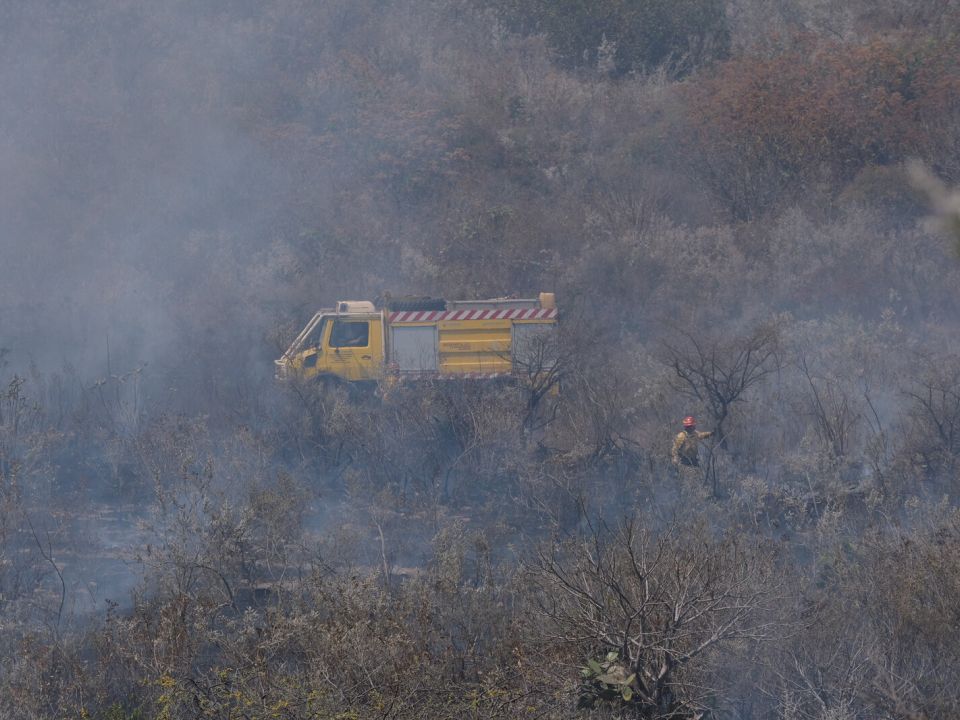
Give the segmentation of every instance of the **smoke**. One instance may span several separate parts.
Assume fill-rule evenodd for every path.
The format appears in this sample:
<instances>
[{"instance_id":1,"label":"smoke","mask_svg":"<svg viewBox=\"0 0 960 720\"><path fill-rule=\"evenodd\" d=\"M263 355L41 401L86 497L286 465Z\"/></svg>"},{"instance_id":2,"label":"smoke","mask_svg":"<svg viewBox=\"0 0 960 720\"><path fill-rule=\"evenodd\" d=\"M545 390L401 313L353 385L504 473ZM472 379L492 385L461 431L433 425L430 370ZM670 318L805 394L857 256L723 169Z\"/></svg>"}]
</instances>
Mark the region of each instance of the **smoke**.
<instances>
[{"instance_id":1,"label":"smoke","mask_svg":"<svg viewBox=\"0 0 960 720\"><path fill-rule=\"evenodd\" d=\"M0 246L5 276L0 291L0 344L12 350L11 362L22 365L28 358L47 370L68 363L87 376L100 376L115 372L150 363L156 376L196 362L216 343L230 343L230 362L221 363L220 372L244 372L252 358L245 349L263 342L265 296L251 294L248 279L275 221L292 178L262 144L239 112L245 82L266 62L249 14L229 15L183 3L160 6L101 2L86 4L36 3L5 6L0 90L5 100L0 116Z\"/></svg>"},{"instance_id":2,"label":"smoke","mask_svg":"<svg viewBox=\"0 0 960 720\"><path fill-rule=\"evenodd\" d=\"M933 215L927 222L933 231L943 233L952 238L957 249L960 250L960 190L949 188L918 160L909 164L907 168L908 175L914 188L924 194L930 204Z\"/></svg>"},{"instance_id":3,"label":"smoke","mask_svg":"<svg viewBox=\"0 0 960 720\"><path fill-rule=\"evenodd\" d=\"M153 617L169 602L208 616L181 636L235 632L232 620L264 610L252 600L299 590L278 612L320 607L308 590L316 575L368 580L382 590L384 618L409 566L445 566L436 588L493 588L491 563L511 576L540 540L588 534L604 522L636 514L651 533L688 523L786 543L785 570L805 586L799 601L833 590L812 579L827 558L855 555L865 526L924 514L942 495L955 504L956 431L945 444L934 426L960 428L955 330L958 269L941 241L917 227L914 204L882 201L903 195L902 173L878 173L846 188L801 189L757 219L730 223L685 119L684 96L666 76L612 78L557 68L541 37L516 37L464 3L358 0L146 4L120 0L50 2L0 6L0 349L0 496L0 643L41 624L67 634L77 618L118 601L127 620L146 607L140 647L157 647ZM272 358L317 306L339 298L374 298L383 291L463 297L557 290L563 318L565 375L559 392L537 398L520 385L401 384L373 392L272 383ZM722 418L709 392L737 377L751 331L768 321L777 324L776 361L751 387L726 398ZM668 459L679 417L693 413L707 430L723 423L725 443L706 443L700 474L677 474ZM754 170L736 147L713 181L750 179ZM917 174L944 218L956 208L948 190ZM500 608L478 623L477 639L514 611ZM694 360L704 379L686 391L680 373ZM131 683L131 697L159 687L150 674ZM663 352L670 337L683 339L684 362ZM464 605L451 593L439 602L444 613ZM748 667L717 656L732 672ZM207 654L183 667L220 660Z\"/></svg>"}]
</instances>

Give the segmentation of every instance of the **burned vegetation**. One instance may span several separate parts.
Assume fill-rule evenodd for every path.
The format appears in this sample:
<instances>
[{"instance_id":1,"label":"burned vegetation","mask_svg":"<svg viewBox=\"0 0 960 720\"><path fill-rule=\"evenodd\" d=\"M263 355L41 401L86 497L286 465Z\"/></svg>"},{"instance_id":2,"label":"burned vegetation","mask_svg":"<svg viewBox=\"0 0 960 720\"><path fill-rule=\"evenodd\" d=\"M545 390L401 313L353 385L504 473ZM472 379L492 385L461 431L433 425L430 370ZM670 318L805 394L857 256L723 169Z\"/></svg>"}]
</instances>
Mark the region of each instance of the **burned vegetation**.
<instances>
[{"instance_id":1,"label":"burned vegetation","mask_svg":"<svg viewBox=\"0 0 960 720\"><path fill-rule=\"evenodd\" d=\"M930 720L960 716L960 370L956 188L960 186L960 14L954 2L819 2L411 0L134 4L100 0L81 4L44 2L0 6L0 259L0 718L32 720L615 718L650 720ZM671 449L685 432L695 434L675 466ZM336 370L353 357L364 371Z\"/></svg>"}]
</instances>

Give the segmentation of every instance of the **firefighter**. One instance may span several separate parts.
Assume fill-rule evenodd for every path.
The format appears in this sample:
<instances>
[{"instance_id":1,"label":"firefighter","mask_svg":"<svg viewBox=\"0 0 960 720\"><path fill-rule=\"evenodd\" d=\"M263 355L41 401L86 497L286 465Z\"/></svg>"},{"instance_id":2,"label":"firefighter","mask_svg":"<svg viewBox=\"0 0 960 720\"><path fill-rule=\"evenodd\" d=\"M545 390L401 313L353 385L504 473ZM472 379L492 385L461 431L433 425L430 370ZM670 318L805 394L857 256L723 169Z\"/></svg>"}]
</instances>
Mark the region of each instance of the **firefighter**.
<instances>
[{"instance_id":1,"label":"firefighter","mask_svg":"<svg viewBox=\"0 0 960 720\"><path fill-rule=\"evenodd\" d=\"M696 430L696 419L692 416L686 416L682 422L684 429L676 436L671 453L673 464L678 467L699 467L699 459L698 455L699 441L711 437L713 433L705 431L701 432Z\"/></svg>"}]
</instances>

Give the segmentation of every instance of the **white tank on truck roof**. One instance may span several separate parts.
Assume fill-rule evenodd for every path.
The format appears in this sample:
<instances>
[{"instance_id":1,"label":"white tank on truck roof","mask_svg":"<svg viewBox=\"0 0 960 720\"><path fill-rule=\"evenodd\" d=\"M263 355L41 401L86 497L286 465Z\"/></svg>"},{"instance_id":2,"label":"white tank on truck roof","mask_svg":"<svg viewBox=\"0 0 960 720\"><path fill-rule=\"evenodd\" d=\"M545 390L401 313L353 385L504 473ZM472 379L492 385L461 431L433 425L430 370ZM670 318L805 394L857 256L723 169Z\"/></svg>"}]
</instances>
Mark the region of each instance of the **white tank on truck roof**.
<instances>
[{"instance_id":1,"label":"white tank on truck roof","mask_svg":"<svg viewBox=\"0 0 960 720\"><path fill-rule=\"evenodd\" d=\"M336 311L339 313L371 313L376 311L375 308L374 303L370 301L338 301L336 304Z\"/></svg>"}]
</instances>

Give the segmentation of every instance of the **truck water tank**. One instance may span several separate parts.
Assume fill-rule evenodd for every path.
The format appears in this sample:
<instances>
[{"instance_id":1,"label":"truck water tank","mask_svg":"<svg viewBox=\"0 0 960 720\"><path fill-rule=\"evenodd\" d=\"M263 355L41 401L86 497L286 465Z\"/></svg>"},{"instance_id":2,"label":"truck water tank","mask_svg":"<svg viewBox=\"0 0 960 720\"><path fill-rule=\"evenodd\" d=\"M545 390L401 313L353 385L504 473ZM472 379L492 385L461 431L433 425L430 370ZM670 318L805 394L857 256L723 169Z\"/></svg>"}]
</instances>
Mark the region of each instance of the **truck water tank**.
<instances>
[{"instance_id":1,"label":"truck water tank","mask_svg":"<svg viewBox=\"0 0 960 720\"><path fill-rule=\"evenodd\" d=\"M338 313L358 313L375 312L375 308L373 302L369 301L338 301L336 305Z\"/></svg>"}]
</instances>

